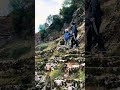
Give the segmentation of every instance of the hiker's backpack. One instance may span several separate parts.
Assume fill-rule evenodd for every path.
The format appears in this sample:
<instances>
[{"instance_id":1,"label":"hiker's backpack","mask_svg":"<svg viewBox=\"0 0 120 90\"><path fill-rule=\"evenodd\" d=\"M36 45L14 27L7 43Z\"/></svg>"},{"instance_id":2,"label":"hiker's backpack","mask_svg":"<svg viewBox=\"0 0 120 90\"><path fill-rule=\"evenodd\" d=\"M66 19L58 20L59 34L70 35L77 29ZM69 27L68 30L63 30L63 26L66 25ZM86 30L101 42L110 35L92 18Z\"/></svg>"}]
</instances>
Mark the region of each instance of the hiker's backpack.
<instances>
[{"instance_id":1,"label":"hiker's backpack","mask_svg":"<svg viewBox=\"0 0 120 90\"><path fill-rule=\"evenodd\" d=\"M72 33L77 33L78 31L76 25L74 25L70 28L72 29Z\"/></svg>"}]
</instances>

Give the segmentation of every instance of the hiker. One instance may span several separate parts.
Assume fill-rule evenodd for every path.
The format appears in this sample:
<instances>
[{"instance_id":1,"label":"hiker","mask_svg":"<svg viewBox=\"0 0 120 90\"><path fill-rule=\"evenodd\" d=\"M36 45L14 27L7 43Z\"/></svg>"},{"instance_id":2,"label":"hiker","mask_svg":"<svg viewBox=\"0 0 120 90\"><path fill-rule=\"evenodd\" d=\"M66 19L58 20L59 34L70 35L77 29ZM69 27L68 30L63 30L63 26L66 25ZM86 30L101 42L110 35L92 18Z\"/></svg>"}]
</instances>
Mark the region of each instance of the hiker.
<instances>
[{"instance_id":1,"label":"hiker","mask_svg":"<svg viewBox=\"0 0 120 90\"><path fill-rule=\"evenodd\" d=\"M92 37L94 37L95 43L98 43L98 48L99 46L100 51L105 51L104 44L102 38L101 39L99 31L101 23L101 18L103 14L100 7L100 3L99 0L85 0L85 12L86 12L85 16L86 14L85 19L85 27L86 33L87 35L85 36L87 36L86 39L87 42L85 46L85 51L89 53L91 52L92 41Z\"/></svg>"},{"instance_id":2,"label":"hiker","mask_svg":"<svg viewBox=\"0 0 120 90\"><path fill-rule=\"evenodd\" d=\"M70 39L71 35L69 31L69 29L65 29L64 33L64 37L65 45L68 45L66 46L70 47Z\"/></svg>"},{"instance_id":3,"label":"hiker","mask_svg":"<svg viewBox=\"0 0 120 90\"><path fill-rule=\"evenodd\" d=\"M71 46L72 49L74 44L75 46L76 44L76 49L78 46L78 42L77 37L78 31L76 25L76 24L77 23L73 22L71 27L72 33Z\"/></svg>"}]
</instances>

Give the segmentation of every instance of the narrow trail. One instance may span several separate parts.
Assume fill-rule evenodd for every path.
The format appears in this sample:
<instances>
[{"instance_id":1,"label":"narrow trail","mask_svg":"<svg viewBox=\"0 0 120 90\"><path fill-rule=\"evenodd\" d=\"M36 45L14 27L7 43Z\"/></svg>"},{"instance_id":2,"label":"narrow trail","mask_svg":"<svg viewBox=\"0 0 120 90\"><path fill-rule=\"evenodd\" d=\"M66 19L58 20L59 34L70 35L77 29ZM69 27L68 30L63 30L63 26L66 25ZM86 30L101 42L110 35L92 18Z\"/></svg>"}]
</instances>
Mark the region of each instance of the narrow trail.
<instances>
[{"instance_id":1,"label":"narrow trail","mask_svg":"<svg viewBox=\"0 0 120 90\"><path fill-rule=\"evenodd\" d=\"M61 81L62 85L60 90L67 90L68 86L69 88L71 84L73 86L77 89L75 90L79 90L81 87L81 89L83 88L84 90L85 78L81 78L79 77L84 77L84 73L83 76L79 76L83 74L80 74L81 71L84 72L85 64L85 60L83 56L84 56L83 53L83 51L81 49L77 48L78 49L72 48L74 49L70 49L66 46L64 45L60 45L58 46L57 47L53 53L57 51L58 53L58 54L51 56L50 60L47 61L44 67L47 67L45 68L49 71L46 71L47 75L50 75L50 73L56 71L54 70L58 70L61 72L62 74L60 75L62 76L55 77L53 80L52 85L53 83L52 88L52 90L56 88L56 90L60 89L59 88L59 86L56 86L55 80ZM62 73L61 71L61 70L59 70L59 69L60 66L63 70L62 71ZM40 82L39 78L38 80L38 82ZM37 78L37 76L39 77L39 75L36 75ZM38 83L37 86L38 87L39 87ZM47 86L46 84L45 86Z\"/></svg>"}]
</instances>

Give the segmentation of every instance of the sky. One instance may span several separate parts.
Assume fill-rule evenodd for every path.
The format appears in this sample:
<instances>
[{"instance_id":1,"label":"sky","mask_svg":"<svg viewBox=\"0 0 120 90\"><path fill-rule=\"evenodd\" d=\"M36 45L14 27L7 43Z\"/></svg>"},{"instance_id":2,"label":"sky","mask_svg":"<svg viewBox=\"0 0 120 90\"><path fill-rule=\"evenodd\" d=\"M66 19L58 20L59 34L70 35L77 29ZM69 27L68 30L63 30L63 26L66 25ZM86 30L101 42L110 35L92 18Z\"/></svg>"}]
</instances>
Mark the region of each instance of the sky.
<instances>
[{"instance_id":1,"label":"sky","mask_svg":"<svg viewBox=\"0 0 120 90\"><path fill-rule=\"evenodd\" d=\"M35 0L35 32L38 32L40 30L38 29L40 24L44 24L46 20L47 17L51 14L52 15L59 14L59 9L61 8L64 1L65 0Z\"/></svg>"}]
</instances>

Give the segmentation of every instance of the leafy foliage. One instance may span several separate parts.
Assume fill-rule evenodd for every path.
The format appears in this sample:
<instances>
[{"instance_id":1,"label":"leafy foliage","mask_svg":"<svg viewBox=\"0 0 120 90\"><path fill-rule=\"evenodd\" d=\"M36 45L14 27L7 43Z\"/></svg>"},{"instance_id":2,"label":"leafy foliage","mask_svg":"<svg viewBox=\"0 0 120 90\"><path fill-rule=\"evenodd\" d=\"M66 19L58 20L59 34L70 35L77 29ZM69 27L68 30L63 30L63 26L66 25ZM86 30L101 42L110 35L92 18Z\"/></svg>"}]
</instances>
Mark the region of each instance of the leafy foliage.
<instances>
[{"instance_id":1,"label":"leafy foliage","mask_svg":"<svg viewBox=\"0 0 120 90\"><path fill-rule=\"evenodd\" d=\"M63 22L66 23L70 23L72 19L73 14L75 11L76 10L79 8L85 9L84 8L84 3L83 5L84 1L82 0L65 0L63 6L61 10L60 8L60 14L63 18ZM83 11L84 10L82 10L81 15Z\"/></svg>"},{"instance_id":2,"label":"leafy foliage","mask_svg":"<svg viewBox=\"0 0 120 90\"><path fill-rule=\"evenodd\" d=\"M65 0L63 4L63 7L69 7L71 4L72 0Z\"/></svg>"},{"instance_id":3,"label":"leafy foliage","mask_svg":"<svg viewBox=\"0 0 120 90\"><path fill-rule=\"evenodd\" d=\"M51 15L49 15L46 20L46 23L50 26L52 24L53 20L53 16Z\"/></svg>"},{"instance_id":4,"label":"leafy foliage","mask_svg":"<svg viewBox=\"0 0 120 90\"><path fill-rule=\"evenodd\" d=\"M53 18L53 22L50 26L50 29L54 29L55 30L60 31L63 26L63 22L60 16L58 15L54 15Z\"/></svg>"},{"instance_id":5,"label":"leafy foliage","mask_svg":"<svg viewBox=\"0 0 120 90\"><path fill-rule=\"evenodd\" d=\"M74 12L77 8L77 6L73 5L69 7L63 7L60 11L60 16L61 14L63 18L63 22L66 23L70 23L71 19L72 21L72 16Z\"/></svg>"},{"instance_id":6,"label":"leafy foliage","mask_svg":"<svg viewBox=\"0 0 120 90\"><path fill-rule=\"evenodd\" d=\"M26 37L31 35L32 36L31 34L33 34L34 24L32 22L34 18L34 8L28 8L30 9L26 8L26 5L30 3L32 0L11 0L10 3L10 8L11 6L13 11L12 14L12 18L13 22L12 20L13 28L14 32L12 33L18 37L23 38L23 37L26 38ZM33 6L31 5L31 7L35 7Z\"/></svg>"},{"instance_id":7,"label":"leafy foliage","mask_svg":"<svg viewBox=\"0 0 120 90\"><path fill-rule=\"evenodd\" d=\"M41 39L44 40L45 38L46 36L47 38L47 33L46 29L45 24L41 25L40 24L39 28Z\"/></svg>"}]
</instances>

